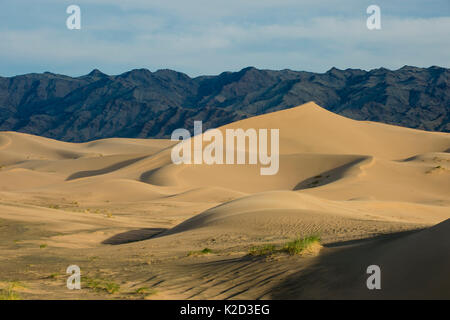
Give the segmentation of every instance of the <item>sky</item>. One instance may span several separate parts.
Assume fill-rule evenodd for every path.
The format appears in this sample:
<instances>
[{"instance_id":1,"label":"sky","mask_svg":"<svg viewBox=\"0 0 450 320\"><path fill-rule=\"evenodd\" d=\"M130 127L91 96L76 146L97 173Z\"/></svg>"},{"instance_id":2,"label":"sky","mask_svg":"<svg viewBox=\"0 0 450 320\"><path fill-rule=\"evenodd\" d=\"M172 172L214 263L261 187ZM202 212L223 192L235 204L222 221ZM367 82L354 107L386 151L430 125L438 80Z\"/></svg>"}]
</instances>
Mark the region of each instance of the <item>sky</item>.
<instances>
[{"instance_id":1,"label":"sky","mask_svg":"<svg viewBox=\"0 0 450 320\"><path fill-rule=\"evenodd\" d=\"M406 65L422 67L437 66L450 67L450 0L340 0L220 0L38 0L0 0L0 77L36 72L50 72L80 77L96 68L108 74L119 74L136 68L146 68L150 70L171 69L186 73L190 76L213 75L226 71L237 71L249 66L265 69L285 69L324 72L335 66L340 69L357 68L368 70L383 67L394 70ZM78 5L81 10L81 30L69 30L65 24L69 14L65 12L69 5ZM366 25L369 15L366 10L369 5L379 5L381 12L381 30L369 30Z\"/></svg>"}]
</instances>

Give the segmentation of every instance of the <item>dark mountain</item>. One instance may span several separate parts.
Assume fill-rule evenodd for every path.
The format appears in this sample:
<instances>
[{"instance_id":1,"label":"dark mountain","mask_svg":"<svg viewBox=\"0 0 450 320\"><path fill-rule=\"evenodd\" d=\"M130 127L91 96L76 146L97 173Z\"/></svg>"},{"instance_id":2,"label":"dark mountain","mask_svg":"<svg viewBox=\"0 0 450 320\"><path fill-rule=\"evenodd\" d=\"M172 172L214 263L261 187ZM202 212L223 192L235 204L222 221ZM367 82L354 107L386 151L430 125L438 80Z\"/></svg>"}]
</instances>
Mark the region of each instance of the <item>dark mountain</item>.
<instances>
[{"instance_id":1,"label":"dark mountain","mask_svg":"<svg viewBox=\"0 0 450 320\"><path fill-rule=\"evenodd\" d=\"M395 71L382 68L369 71L354 69L341 70L334 68L323 74L288 70L275 71L269 70L260 70L250 67L237 72L225 72L216 76L203 76L195 78L170 70L159 70L153 73L146 69L133 70L116 76L109 76L96 69L84 76L74 78L47 72L42 74L29 74L6 78L0 76L0 130L14 130L67 141L78 142L110 137L169 137L174 129L183 127L192 130L194 120L203 120L205 129L218 126L251 116L293 107L312 100L331 111L354 119L376 121L427 130L450 132L450 69L440 67L420 68L406 66Z\"/></svg>"}]
</instances>

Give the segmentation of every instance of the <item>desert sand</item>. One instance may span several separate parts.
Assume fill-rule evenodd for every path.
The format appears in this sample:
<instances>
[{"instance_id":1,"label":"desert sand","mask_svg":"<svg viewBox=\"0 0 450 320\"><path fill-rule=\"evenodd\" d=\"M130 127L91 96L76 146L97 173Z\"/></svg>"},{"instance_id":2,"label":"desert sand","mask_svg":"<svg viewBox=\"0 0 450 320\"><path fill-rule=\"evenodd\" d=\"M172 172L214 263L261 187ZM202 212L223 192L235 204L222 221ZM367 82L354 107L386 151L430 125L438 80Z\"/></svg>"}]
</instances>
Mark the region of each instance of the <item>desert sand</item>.
<instances>
[{"instance_id":1,"label":"desert sand","mask_svg":"<svg viewBox=\"0 0 450 320\"><path fill-rule=\"evenodd\" d=\"M344 299L450 298L450 134L421 131L378 123L352 120L332 113L311 102L294 108L247 119L218 128L276 128L280 130L280 168L277 175L260 176L259 165L174 165L170 158L173 141L149 139L108 139L79 144L67 143L16 132L0 132L0 289L13 288L17 297L24 299ZM270 244L281 245L297 237L305 237L319 234L322 247L307 255L276 254L260 256L248 255L252 247ZM368 290L366 268L373 263L381 267L382 290ZM66 268L70 265L79 265L83 278L81 290L68 290Z\"/></svg>"}]
</instances>

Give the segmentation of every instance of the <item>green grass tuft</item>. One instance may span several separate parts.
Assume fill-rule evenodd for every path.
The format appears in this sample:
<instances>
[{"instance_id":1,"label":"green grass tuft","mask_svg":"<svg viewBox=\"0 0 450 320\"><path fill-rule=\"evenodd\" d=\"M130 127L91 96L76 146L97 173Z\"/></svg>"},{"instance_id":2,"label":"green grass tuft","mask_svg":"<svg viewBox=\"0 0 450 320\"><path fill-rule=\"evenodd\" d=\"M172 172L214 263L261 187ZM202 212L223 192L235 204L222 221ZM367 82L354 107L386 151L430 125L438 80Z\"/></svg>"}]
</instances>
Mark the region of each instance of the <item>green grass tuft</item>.
<instances>
[{"instance_id":1,"label":"green grass tuft","mask_svg":"<svg viewBox=\"0 0 450 320\"><path fill-rule=\"evenodd\" d=\"M293 255L300 254L306 250L308 250L312 245L316 244L320 244L320 240L321 240L319 236L314 235L308 237L302 238L298 238L285 244L281 251L283 251L291 255Z\"/></svg>"},{"instance_id":2,"label":"green grass tuft","mask_svg":"<svg viewBox=\"0 0 450 320\"><path fill-rule=\"evenodd\" d=\"M295 255L304 253L312 250L315 245L320 247L320 243L321 239L318 235L308 236L309 237L300 238L300 237L288 242L281 246L277 246L273 244L268 244L260 246L252 247L249 251L249 255L254 256L266 256L275 254L280 253L286 253L290 255Z\"/></svg>"}]
</instances>

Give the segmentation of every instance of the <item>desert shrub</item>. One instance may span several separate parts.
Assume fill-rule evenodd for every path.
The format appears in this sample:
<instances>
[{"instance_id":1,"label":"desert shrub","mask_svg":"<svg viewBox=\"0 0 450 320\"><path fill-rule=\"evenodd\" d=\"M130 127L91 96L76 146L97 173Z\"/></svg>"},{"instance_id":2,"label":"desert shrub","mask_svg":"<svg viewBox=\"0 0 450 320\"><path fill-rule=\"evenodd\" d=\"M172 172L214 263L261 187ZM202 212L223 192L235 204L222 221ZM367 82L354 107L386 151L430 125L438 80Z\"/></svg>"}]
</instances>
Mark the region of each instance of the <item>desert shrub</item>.
<instances>
[{"instance_id":1,"label":"desert shrub","mask_svg":"<svg viewBox=\"0 0 450 320\"><path fill-rule=\"evenodd\" d=\"M192 251L188 252L187 256L192 256L203 255L212 253L212 250L208 248L204 248L203 250L197 251Z\"/></svg>"}]
</instances>

